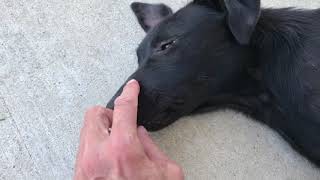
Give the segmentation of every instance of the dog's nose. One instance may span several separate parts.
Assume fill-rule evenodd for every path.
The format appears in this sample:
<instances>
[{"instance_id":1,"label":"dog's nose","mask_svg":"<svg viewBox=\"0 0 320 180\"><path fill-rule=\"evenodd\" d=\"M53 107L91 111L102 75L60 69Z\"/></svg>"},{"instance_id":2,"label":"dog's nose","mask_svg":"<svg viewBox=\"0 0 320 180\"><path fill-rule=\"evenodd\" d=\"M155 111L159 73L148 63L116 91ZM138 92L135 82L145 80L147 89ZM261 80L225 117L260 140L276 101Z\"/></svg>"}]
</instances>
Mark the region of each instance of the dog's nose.
<instances>
[{"instance_id":1,"label":"dog's nose","mask_svg":"<svg viewBox=\"0 0 320 180\"><path fill-rule=\"evenodd\" d=\"M116 99L116 98L120 96L123 90L123 88L127 82L133 79L137 80L140 84L139 79L138 75L137 75L139 71L138 71L134 73L125 81L125 82L118 90L115 94L107 104L107 106L106 107L110 109L114 109L114 102ZM140 86L141 88L141 83Z\"/></svg>"},{"instance_id":2,"label":"dog's nose","mask_svg":"<svg viewBox=\"0 0 320 180\"><path fill-rule=\"evenodd\" d=\"M114 102L118 96L119 97L121 95L124 85L123 86L122 85L116 93L111 99L108 103L106 107L110 109L114 109Z\"/></svg>"}]
</instances>

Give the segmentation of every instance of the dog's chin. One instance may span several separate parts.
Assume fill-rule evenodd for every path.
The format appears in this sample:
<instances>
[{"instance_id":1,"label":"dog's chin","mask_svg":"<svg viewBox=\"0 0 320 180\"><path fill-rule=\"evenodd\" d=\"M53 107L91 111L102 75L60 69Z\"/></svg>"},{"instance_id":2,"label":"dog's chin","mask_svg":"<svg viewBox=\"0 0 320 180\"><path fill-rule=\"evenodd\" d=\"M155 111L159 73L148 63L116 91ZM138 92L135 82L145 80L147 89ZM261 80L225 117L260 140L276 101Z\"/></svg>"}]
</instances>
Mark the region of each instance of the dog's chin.
<instances>
[{"instance_id":1,"label":"dog's chin","mask_svg":"<svg viewBox=\"0 0 320 180\"><path fill-rule=\"evenodd\" d=\"M143 126L149 131L158 131L163 129L170 125L180 118L181 116L174 112L168 112L164 113L161 113L150 116L141 114L139 112L138 119L138 124L139 126Z\"/></svg>"}]
</instances>

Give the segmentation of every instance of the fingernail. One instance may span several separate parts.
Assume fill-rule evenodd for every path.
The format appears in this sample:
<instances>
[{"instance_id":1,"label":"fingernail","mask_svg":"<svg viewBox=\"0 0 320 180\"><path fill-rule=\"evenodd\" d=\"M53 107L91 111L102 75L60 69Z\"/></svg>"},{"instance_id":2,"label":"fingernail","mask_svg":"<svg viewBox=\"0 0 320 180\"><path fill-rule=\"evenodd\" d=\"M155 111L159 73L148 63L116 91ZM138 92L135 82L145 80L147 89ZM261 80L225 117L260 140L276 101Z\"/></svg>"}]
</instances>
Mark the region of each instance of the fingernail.
<instances>
[{"instance_id":1,"label":"fingernail","mask_svg":"<svg viewBox=\"0 0 320 180\"><path fill-rule=\"evenodd\" d=\"M135 83L138 82L134 79L133 79L129 81L128 80L127 85L133 84L131 83Z\"/></svg>"}]
</instances>

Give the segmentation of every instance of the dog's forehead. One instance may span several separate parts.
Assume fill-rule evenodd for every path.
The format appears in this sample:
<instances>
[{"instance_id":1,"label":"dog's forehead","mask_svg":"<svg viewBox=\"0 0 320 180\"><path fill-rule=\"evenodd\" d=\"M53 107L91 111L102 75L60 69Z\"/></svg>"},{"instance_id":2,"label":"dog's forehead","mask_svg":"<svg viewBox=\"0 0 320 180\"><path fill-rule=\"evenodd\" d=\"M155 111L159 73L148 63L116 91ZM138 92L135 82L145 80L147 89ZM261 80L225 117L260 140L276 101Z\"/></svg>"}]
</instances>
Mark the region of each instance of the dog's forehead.
<instances>
[{"instance_id":1,"label":"dog's forehead","mask_svg":"<svg viewBox=\"0 0 320 180\"><path fill-rule=\"evenodd\" d=\"M200 32L202 25L209 26L214 26L215 21L223 19L223 14L210 8L200 5L196 5L191 3L185 7L180 9L174 14L164 20L148 32L146 36L140 44L137 50L141 53L149 53L151 47L161 42L169 39L173 37L178 37L192 32L196 35L198 30Z\"/></svg>"},{"instance_id":2,"label":"dog's forehead","mask_svg":"<svg viewBox=\"0 0 320 180\"><path fill-rule=\"evenodd\" d=\"M222 15L218 12L210 8L200 5L190 4L185 7L181 9L171 16L167 18L151 30L147 35L145 39L147 41L159 41L166 40L174 36L179 36L187 33L193 31L199 30L201 24L210 24L214 25L214 21L221 19Z\"/></svg>"},{"instance_id":3,"label":"dog's forehead","mask_svg":"<svg viewBox=\"0 0 320 180\"><path fill-rule=\"evenodd\" d=\"M192 4L190 4L185 7L181 9L171 16L166 19L157 26L156 26L154 30L151 34L155 34L159 36L172 36L181 34L186 33L192 31L196 31L199 27L200 24L205 23L210 23L214 24L214 20L220 19L221 15L220 13L210 8L204 6Z\"/></svg>"}]
</instances>

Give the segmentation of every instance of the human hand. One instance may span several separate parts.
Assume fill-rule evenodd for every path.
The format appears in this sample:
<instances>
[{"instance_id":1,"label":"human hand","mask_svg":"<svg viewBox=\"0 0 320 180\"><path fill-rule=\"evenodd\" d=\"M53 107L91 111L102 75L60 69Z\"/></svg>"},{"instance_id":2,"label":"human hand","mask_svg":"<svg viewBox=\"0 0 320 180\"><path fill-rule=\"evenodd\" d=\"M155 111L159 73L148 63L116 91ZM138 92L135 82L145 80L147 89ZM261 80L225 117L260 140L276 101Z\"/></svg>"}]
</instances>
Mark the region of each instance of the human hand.
<instances>
[{"instance_id":1,"label":"human hand","mask_svg":"<svg viewBox=\"0 0 320 180\"><path fill-rule=\"evenodd\" d=\"M144 127L137 128L137 111L138 103L139 85L137 81L132 80L125 86L121 95L115 102L114 111L101 107L94 107L86 112L84 126L81 131L79 152L78 153L75 171L75 180L184 180L182 169L176 163L171 160L157 147L148 134ZM111 132L108 131L111 127Z\"/></svg>"}]
</instances>

